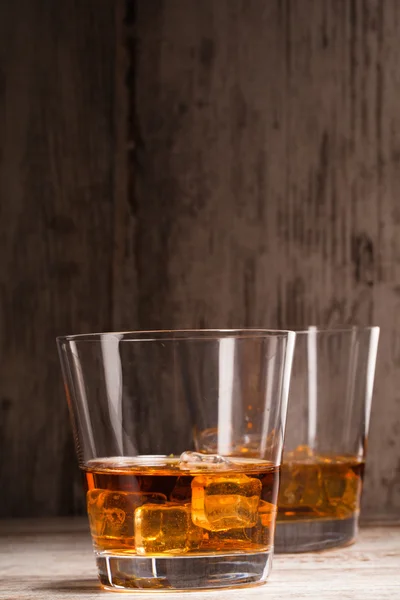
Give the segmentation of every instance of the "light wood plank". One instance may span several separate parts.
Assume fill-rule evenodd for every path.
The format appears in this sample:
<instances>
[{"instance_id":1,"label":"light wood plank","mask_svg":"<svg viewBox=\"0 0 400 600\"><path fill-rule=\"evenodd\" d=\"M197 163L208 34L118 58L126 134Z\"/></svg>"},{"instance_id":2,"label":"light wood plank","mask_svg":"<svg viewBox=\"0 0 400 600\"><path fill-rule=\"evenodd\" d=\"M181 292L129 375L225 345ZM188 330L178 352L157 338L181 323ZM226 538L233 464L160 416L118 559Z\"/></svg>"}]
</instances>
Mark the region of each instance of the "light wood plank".
<instances>
[{"instance_id":1,"label":"light wood plank","mask_svg":"<svg viewBox=\"0 0 400 600\"><path fill-rule=\"evenodd\" d=\"M275 557L273 572L268 583L260 588L218 592L218 598L222 600L255 598L287 599L336 600L345 598L349 600L382 600L397 598L400 594L400 525L389 525L362 529L358 542L351 547L323 552ZM66 519L49 521L18 521L0 522L0 600L54 599L87 600L104 596L96 581L96 573L86 521ZM175 594L168 593L168 599L178 600L184 597L193 600L204 600L211 596L205 593ZM148 598L149 594L135 593L136 598ZM127 597L123 593L115 596Z\"/></svg>"}]
</instances>

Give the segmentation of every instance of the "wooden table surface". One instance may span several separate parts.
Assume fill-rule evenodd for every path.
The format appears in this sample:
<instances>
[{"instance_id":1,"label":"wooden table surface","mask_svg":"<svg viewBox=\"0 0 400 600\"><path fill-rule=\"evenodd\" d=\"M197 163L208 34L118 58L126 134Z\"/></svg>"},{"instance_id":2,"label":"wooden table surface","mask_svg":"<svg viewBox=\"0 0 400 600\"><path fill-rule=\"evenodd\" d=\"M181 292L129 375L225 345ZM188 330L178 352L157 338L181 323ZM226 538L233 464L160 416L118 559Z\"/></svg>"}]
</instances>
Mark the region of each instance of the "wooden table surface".
<instances>
[{"instance_id":1,"label":"wooden table surface","mask_svg":"<svg viewBox=\"0 0 400 600\"><path fill-rule=\"evenodd\" d=\"M243 600L247 598L269 600L300 600L306 598L312 600L400 600L400 524L394 525L367 526L362 529L357 543L348 548L307 554L276 556L273 571L268 583L258 588L196 593L167 593L167 600L181 600L186 597L190 600L201 600L214 597L220 600ZM0 600L26 600L30 599L53 600L88 600L94 598L107 597L107 593L99 589L87 525L82 519L60 519L52 520L0 522ZM133 592L135 598L161 597L151 593ZM117 597L128 598L127 594L114 593L109 595L111 600Z\"/></svg>"}]
</instances>

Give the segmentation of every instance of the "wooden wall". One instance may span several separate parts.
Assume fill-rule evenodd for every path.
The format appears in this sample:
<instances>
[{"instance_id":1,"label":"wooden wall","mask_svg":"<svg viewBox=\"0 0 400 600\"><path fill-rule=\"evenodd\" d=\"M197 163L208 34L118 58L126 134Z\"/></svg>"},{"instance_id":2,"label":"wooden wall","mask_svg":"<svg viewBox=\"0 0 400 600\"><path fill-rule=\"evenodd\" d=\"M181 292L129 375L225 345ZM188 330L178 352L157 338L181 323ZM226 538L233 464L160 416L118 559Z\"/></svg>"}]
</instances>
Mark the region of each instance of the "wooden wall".
<instances>
[{"instance_id":1,"label":"wooden wall","mask_svg":"<svg viewBox=\"0 0 400 600\"><path fill-rule=\"evenodd\" d=\"M307 324L333 325L341 323L379 324L382 328L364 500L365 517L396 517L400 508L400 276L400 3L396 0L144 0L4 0L0 5L0 479L3 483L0 516L71 514L82 509L80 486L54 342L57 334L126 328L263 326L268 327L302 327Z\"/></svg>"}]
</instances>

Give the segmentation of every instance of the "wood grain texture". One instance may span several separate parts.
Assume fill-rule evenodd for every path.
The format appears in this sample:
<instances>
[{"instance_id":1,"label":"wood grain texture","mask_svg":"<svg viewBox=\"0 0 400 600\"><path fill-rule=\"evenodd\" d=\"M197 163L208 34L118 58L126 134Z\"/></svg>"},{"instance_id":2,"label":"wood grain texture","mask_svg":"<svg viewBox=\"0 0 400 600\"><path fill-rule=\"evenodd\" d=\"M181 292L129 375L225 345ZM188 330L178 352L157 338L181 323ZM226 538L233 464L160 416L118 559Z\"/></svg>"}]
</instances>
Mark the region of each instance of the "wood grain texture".
<instances>
[{"instance_id":1,"label":"wood grain texture","mask_svg":"<svg viewBox=\"0 0 400 600\"><path fill-rule=\"evenodd\" d=\"M52 515L79 512L83 506L54 342L56 334L127 328L212 327L303 327L308 324L373 323L382 327L364 499L364 515L398 515L400 507L400 349L400 202L396 194L400 181L400 71L400 3L396 0L148 0L18 0L4 0L0 7L0 480L6 482L0 504L0 515Z\"/></svg>"},{"instance_id":2,"label":"wood grain texture","mask_svg":"<svg viewBox=\"0 0 400 600\"><path fill-rule=\"evenodd\" d=\"M135 69L137 85L130 106L136 126L135 178L130 191L137 219L136 260L138 287L131 296L137 301L140 327L303 327L307 325L379 324L382 330L364 500L365 514L397 514L400 507L399 366L398 356L399 202L397 191L400 138L400 118L398 109L400 46L397 30L400 18L400 4L395 0L356 0L345 2L310 0L273 1L253 0L161 1L137 4Z\"/></svg>"},{"instance_id":3,"label":"wood grain texture","mask_svg":"<svg viewBox=\"0 0 400 600\"><path fill-rule=\"evenodd\" d=\"M0 186L2 230L0 240L1 415L0 420L0 478L6 491L0 503L0 515L68 514L73 512L81 501L81 486L73 450L54 337L73 330L90 331L111 327L112 284L113 207L114 47L114 0L64 1L56 4L51 0L22 0L0 2L0 63L1 69L0 104Z\"/></svg>"},{"instance_id":4,"label":"wood grain texture","mask_svg":"<svg viewBox=\"0 0 400 600\"><path fill-rule=\"evenodd\" d=\"M351 547L326 552L279 556L275 557L273 570L267 585L251 589L218 591L218 600L273 598L319 600L335 600L345 598L349 600L391 600L398 597L400 592L400 576L398 570L400 555L400 528L393 525L389 527L373 527L361 530L359 541ZM60 519L51 521L23 522L14 521L0 523L0 575L1 579L0 600L52 599L85 600L104 597L104 592L99 589L96 577L96 570L86 522L70 519ZM183 597L193 600L205 600L211 595L205 592L168 594L168 599L179 600ZM136 598L147 599L149 594L134 593ZM113 594L113 597L126 597L126 594Z\"/></svg>"}]
</instances>

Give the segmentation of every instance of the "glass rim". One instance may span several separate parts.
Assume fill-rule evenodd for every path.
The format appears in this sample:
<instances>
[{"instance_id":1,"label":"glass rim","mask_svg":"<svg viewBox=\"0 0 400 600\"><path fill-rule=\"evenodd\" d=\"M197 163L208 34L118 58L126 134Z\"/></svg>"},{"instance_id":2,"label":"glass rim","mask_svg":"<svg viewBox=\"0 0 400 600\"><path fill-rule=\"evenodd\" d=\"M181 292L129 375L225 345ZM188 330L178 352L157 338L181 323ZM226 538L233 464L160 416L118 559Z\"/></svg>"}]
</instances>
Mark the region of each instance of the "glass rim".
<instances>
[{"instance_id":1,"label":"glass rim","mask_svg":"<svg viewBox=\"0 0 400 600\"><path fill-rule=\"evenodd\" d=\"M280 338L287 338L296 333L294 330L289 330L253 328L239 328L235 329L176 329L154 330L126 330L111 332L101 332L77 334L60 336L56 337L57 344L61 344L71 342L91 342L102 341L106 338L114 339L117 338L121 341L146 341L189 340L239 338L245 339Z\"/></svg>"},{"instance_id":2,"label":"glass rim","mask_svg":"<svg viewBox=\"0 0 400 600\"><path fill-rule=\"evenodd\" d=\"M342 333L363 332L367 332L380 331L380 326L360 326L356 325L352 326L340 326L336 327L325 327L311 326L307 329L294 329L293 331L298 335L305 335L310 333L317 334L325 334Z\"/></svg>"}]
</instances>

